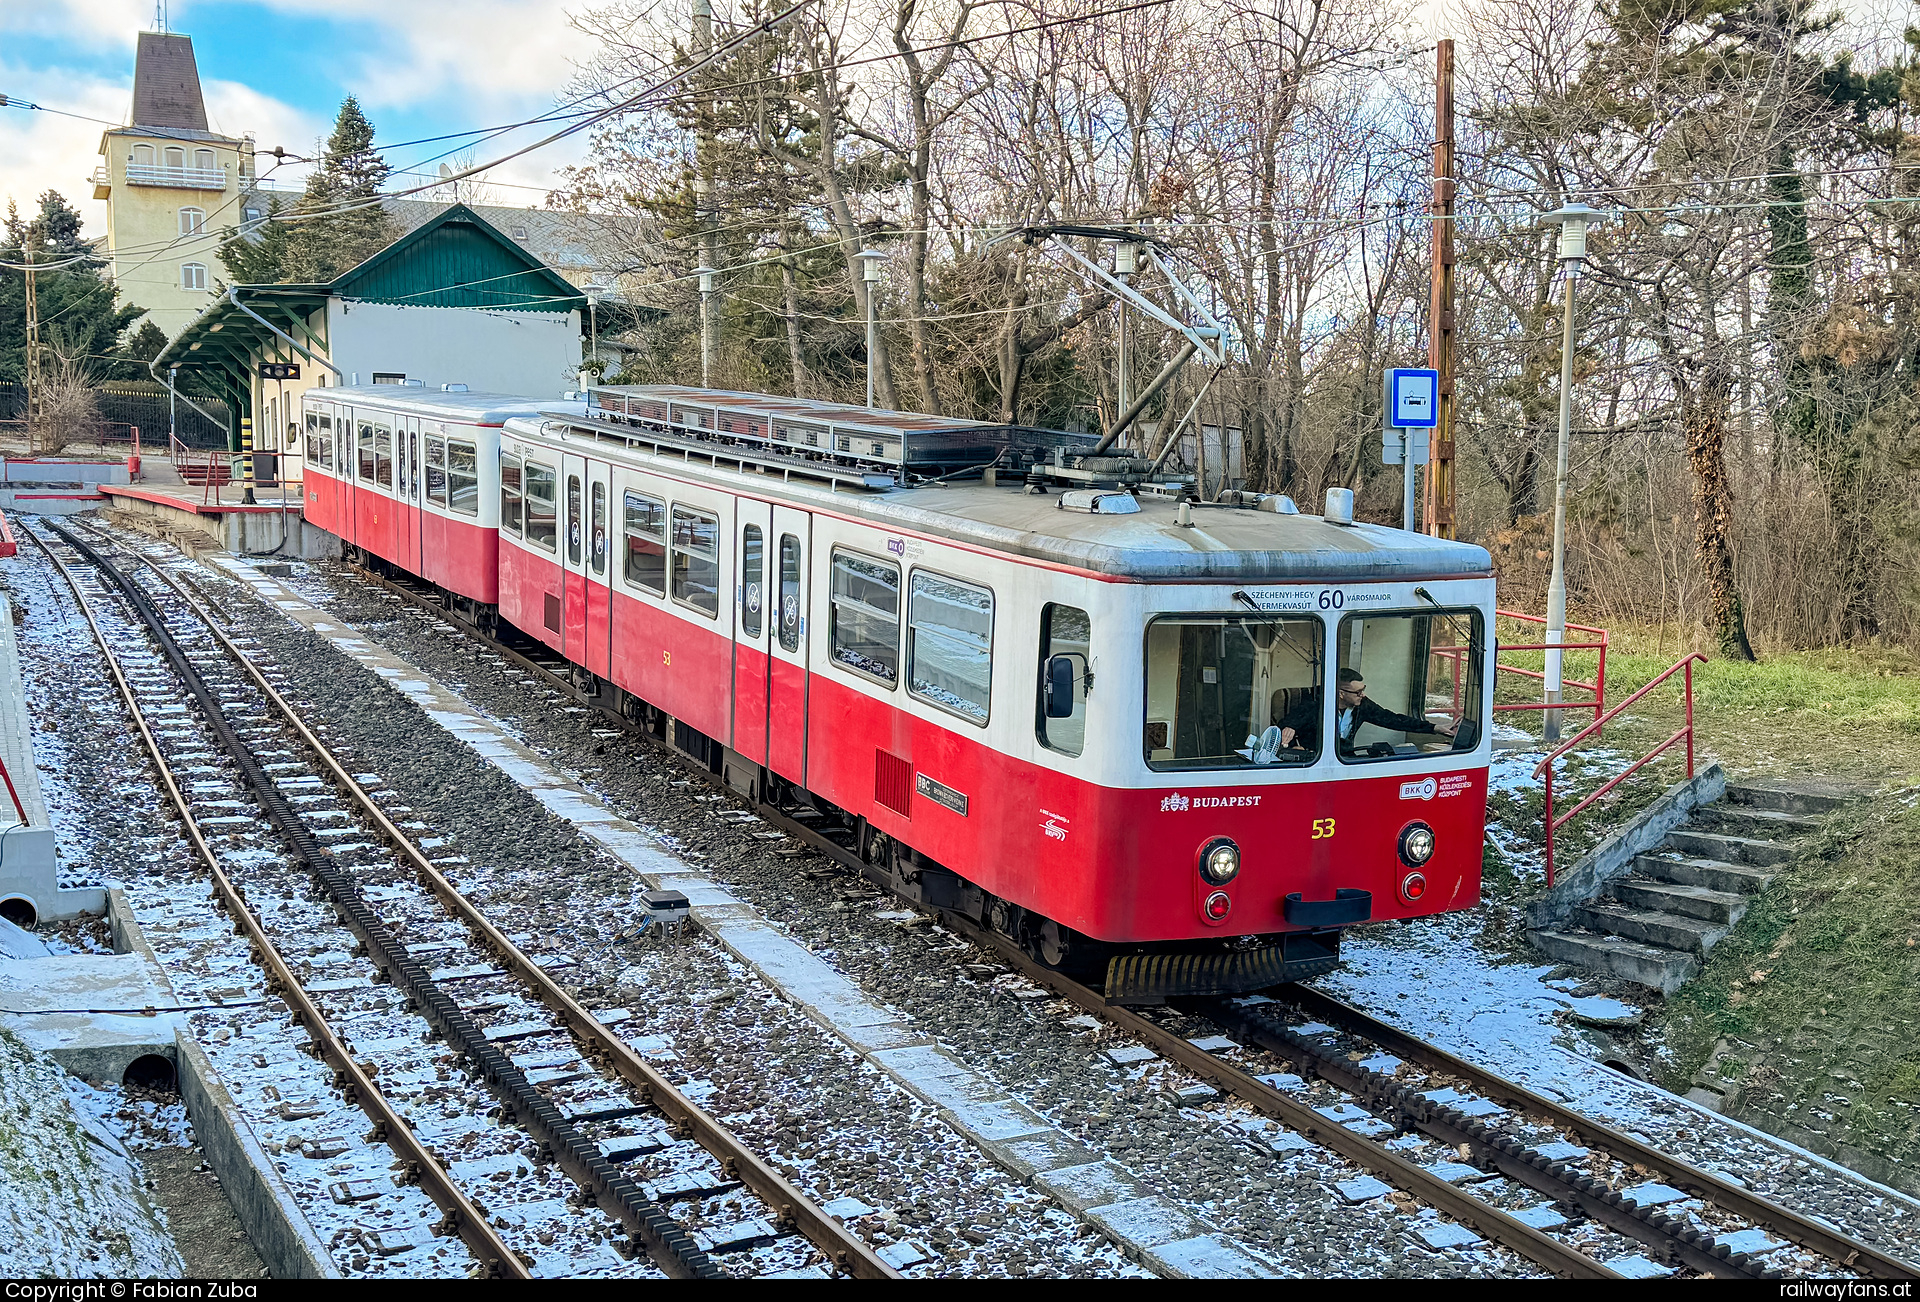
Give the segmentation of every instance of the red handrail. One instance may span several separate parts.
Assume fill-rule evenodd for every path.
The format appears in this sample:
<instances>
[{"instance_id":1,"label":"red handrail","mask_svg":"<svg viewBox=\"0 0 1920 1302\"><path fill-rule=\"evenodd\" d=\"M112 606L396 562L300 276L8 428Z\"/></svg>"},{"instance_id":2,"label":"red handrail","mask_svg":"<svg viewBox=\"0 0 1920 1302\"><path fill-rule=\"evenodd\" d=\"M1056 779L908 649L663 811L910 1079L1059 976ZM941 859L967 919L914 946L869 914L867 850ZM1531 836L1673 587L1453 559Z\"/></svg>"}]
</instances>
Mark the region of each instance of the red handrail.
<instances>
[{"instance_id":1,"label":"red handrail","mask_svg":"<svg viewBox=\"0 0 1920 1302\"><path fill-rule=\"evenodd\" d=\"M1563 686L1592 692L1591 699L1539 703L1527 702L1492 705L1495 712L1566 710L1592 710L1597 723L1605 711L1606 662L1610 633L1599 627L1568 623L1566 630L1598 635L1598 641L1576 643L1496 644L1496 674L1511 673L1542 681L1547 677L1544 672L1498 663L1497 656L1502 651L1596 650L1598 663L1595 681L1588 682L1562 677ZM1545 617L1497 608L1496 616L1529 623L1546 624Z\"/></svg>"},{"instance_id":2,"label":"red handrail","mask_svg":"<svg viewBox=\"0 0 1920 1302\"><path fill-rule=\"evenodd\" d=\"M1696 661L1706 664L1706 656L1696 652L1688 655L1652 680L1543 758L1532 772L1533 778L1545 778L1546 884L1551 889L1555 876L1555 839L1558 829L1586 810L1621 782L1684 738L1686 742L1687 769L1689 780L1695 776L1694 728L1691 665ZM1554 810L1554 762L1591 736L1597 735L1605 725L1673 674L1683 671L1685 719L1683 727L1593 792L1567 813L1556 817Z\"/></svg>"},{"instance_id":3,"label":"red handrail","mask_svg":"<svg viewBox=\"0 0 1920 1302\"><path fill-rule=\"evenodd\" d=\"M0 760L0 779L4 779L6 789L19 816L19 820L22 825L28 825L29 821L25 809L3 760Z\"/></svg>"}]
</instances>

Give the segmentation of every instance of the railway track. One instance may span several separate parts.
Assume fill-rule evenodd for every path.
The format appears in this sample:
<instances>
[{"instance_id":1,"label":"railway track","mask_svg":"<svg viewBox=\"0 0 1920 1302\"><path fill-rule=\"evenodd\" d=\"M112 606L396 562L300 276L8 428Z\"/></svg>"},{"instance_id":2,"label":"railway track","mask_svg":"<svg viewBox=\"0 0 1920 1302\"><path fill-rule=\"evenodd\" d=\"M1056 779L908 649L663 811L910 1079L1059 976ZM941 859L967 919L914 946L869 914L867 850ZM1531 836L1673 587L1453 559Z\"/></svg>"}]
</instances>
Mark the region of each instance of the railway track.
<instances>
[{"instance_id":1,"label":"railway track","mask_svg":"<svg viewBox=\"0 0 1920 1302\"><path fill-rule=\"evenodd\" d=\"M1825 1273L1910 1281L1916 1267L1746 1189L1737 1182L1663 1152L1305 987L1284 987L1252 999L1187 1001L1166 1012L1195 1022L1185 1029L1107 1002L1102 994L1036 962L1012 941L943 913L940 920L1030 979L1312 1141L1340 1154L1385 1185L1560 1276L1595 1278L1650 1275L1775 1279ZM415 605L458 624L502 655L679 761L689 773L720 789L719 779L642 726L597 703L574 682L570 666L536 643L506 641L466 620L424 588L363 569L362 576ZM848 845L786 809L762 804L755 811L768 822L854 871L886 884Z\"/></svg>"},{"instance_id":2,"label":"railway track","mask_svg":"<svg viewBox=\"0 0 1920 1302\"><path fill-rule=\"evenodd\" d=\"M471 1273L513 1278L585 1270L608 1275L703 1278L755 1275L898 1277L894 1269L752 1152L627 1043L617 1026L635 1029L629 1011L584 1009L527 948L533 937L506 935L460 892L400 822L408 811L384 804L373 775L354 775L311 730L257 662L196 598L149 558L136 577L78 534L52 524L29 532L69 584L214 891L209 899L176 881L147 935L189 986L187 1006L231 1008L228 1035L260 1046L292 1036L324 1071L312 1097L294 1098L272 1081L313 1083L314 1075L256 1053L265 1081L254 1094L278 1105L262 1119L295 1139L307 1183L325 1189L315 1226L348 1222L329 1242L369 1275L423 1247L424 1199L439 1213L432 1237L457 1236L472 1257ZM241 960L213 937L229 924L264 975L266 999L221 987ZM345 1114L357 1109L373 1124L357 1145ZM367 1152L378 1145L396 1158L384 1180Z\"/></svg>"}]
</instances>

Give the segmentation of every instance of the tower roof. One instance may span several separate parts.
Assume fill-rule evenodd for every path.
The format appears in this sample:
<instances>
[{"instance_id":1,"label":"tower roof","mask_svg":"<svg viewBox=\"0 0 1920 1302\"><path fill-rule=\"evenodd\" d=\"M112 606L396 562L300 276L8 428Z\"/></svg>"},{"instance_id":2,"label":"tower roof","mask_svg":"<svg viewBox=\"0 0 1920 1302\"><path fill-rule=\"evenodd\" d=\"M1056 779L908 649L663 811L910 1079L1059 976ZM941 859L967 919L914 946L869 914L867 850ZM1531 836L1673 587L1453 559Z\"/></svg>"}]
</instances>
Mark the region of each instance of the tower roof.
<instances>
[{"instance_id":1,"label":"tower roof","mask_svg":"<svg viewBox=\"0 0 1920 1302\"><path fill-rule=\"evenodd\" d=\"M204 131L210 130L190 36L156 32L141 32L138 37L131 125L138 127L171 128Z\"/></svg>"}]
</instances>

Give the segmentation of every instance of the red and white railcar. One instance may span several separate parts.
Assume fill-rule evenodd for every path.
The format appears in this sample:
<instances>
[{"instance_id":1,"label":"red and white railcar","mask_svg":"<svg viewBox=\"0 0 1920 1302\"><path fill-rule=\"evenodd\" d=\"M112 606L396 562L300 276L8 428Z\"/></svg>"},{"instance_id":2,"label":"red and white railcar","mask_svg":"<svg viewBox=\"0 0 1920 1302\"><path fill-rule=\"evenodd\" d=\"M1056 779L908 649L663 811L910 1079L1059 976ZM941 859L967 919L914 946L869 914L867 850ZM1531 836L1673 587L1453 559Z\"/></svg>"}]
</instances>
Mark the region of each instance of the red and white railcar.
<instances>
[{"instance_id":1,"label":"red and white railcar","mask_svg":"<svg viewBox=\"0 0 1920 1302\"><path fill-rule=\"evenodd\" d=\"M478 607L492 608L498 600L499 435L506 419L555 405L527 398L398 384L312 389L303 396L307 520L360 551L427 580Z\"/></svg>"},{"instance_id":2,"label":"red and white railcar","mask_svg":"<svg viewBox=\"0 0 1920 1302\"><path fill-rule=\"evenodd\" d=\"M805 806L850 828L875 872L905 896L981 919L1062 966L1100 969L1118 999L1255 989L1328 970L1345 925L1462 909L1478 902L1488 766L1494 584L1484 549L1387 528L1290 513L1274 498L1223 508L1145 489L1062 488L1045 464L1008 475L1046 441L1040 433L754 395L639 387L595 390L587 410L508 418L499 443L499 615L571 659L604 692L762 801ZM926 475L973 460L973 478ZM1076 467L1080 484L1099 483L1099 461ZM1360 677L1369 708L1339 693Z\"/></svg>"}]
</instances>

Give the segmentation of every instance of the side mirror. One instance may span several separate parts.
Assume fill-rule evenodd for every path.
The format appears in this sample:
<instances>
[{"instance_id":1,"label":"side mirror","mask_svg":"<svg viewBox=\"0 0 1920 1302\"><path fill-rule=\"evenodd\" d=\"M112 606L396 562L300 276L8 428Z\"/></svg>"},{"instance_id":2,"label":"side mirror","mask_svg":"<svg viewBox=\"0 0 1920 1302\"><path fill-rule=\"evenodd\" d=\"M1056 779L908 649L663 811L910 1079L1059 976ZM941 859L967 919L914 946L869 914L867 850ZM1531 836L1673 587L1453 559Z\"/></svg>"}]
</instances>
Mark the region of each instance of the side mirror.
<instances>
[{"instance_id":1,"label":"side mirror","mask_svg":"<svg viewBox=\"0 0 1920 1302\"><path fill-rule=\"evenodd\" d=\"M1068 718L1074 714L1074 689L1077 673L1072 656L1067 655L1055 655L1047 661L1045 683L1045 715L1049 718Z\"/></svg>"}]
</instances>

